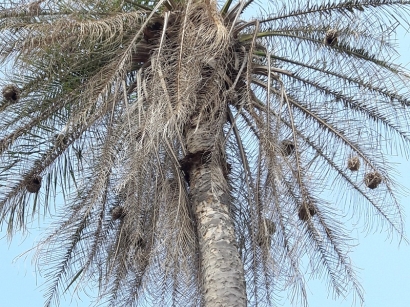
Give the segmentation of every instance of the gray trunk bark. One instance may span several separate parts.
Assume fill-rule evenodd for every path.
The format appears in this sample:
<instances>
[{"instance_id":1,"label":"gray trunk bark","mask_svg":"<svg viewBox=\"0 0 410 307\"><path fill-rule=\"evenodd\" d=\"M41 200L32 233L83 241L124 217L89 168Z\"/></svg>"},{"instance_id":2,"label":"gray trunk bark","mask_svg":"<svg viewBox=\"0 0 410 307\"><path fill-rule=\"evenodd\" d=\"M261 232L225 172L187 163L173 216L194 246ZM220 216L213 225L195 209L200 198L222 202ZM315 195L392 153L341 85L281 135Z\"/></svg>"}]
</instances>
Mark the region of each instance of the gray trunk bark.
<instances>
[{"instance_id":1,"label":"gray trunk bark","mask_svg":"<svg viewBox=\"0 0 410 307\"><path fill-rule=\"evenodd\" d=\"M199 240L201 266L203 279L203 291L205 306L214 307L224 306L225 307L239 307L246 306L247 301L246 298L243 267L239 254L235 236L233 223L229 211L229 196L223 190L211 186L211 171L210 167L206 165L201 165L192 170L191 175L191 182L192 200L197 223L197 232Z\"/></svg>"},{"instance_id":2,"label":"gray trunk bark","mask_svg":"<svg viewBox=\"0 0 410 307\"><path fill-rule=\"evenodd\" d=\"M243 265L239 253L234 230L234 225L229 212L230 197L228 185L226 179L226 162L222 154L218 154L218 149L217 152L197 154L191 159L189 175L191 204L196 218L197 232L199 242L202 282L202 291L204 298L204 307L245 307L247 303ZM215 142L215 136L208 131L206 135L199 136L191 131L189 144L207 143L206 139L212 137L211 144ZM209 161L210 153L213 157L211 162Z\"/></svg>"}]
</instances>

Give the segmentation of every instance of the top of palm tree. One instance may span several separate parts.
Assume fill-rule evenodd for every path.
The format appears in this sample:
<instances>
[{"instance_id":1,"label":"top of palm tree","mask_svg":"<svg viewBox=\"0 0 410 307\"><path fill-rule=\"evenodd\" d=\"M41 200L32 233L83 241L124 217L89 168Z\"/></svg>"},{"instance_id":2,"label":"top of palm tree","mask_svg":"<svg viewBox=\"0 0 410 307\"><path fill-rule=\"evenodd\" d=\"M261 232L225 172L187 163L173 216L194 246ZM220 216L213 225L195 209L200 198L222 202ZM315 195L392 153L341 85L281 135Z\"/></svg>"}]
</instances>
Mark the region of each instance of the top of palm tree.
<instances>
[{"instance_id":1,"label":"top of palm tree","mask_svg":"<svg viewBox=\"0 0 410 307\"><path fill-rule=\"evenodd\" d=\"M229 179L230 212L234 221L236 240L244 268L249 305L272 305L277 291L286 290L294 302L306 304L305 282L301 264L308 258L310 272L324 276L330 289L337 295L343 296L352 291L362 301L363 295L348 255L351 248L348 233L344 228L347 213L362 219L368 228L381 225L403 238L403 219L397 197L402 190L386 157L390 153L409 154L409 72L394 62L397 55L394 33L399 27L409 28L410 1L384 0L268 2L244 1L176 0L158 1L128 0L40 0L0 3L0 59L4 69L2 99L0 103L0 220L7 225L10 236L22 229L37 215L46 214L61 189L65 198L53 230L40 244L38 263L49 279L46 306L58 302L58 296L68 289L86 287L91 280L98 284L101 298L111 306L132 306L144 302L158 305L199 306L202 300L199 288L202 276L199 267L195 221L190 203L190 169L202 144L189 133L198 133L215 144L199 155L213 163L224 163L224 170L219 176ZM246 17L252 9L260 9L255 19ZM218 184L217 177L210 184Z\"/></svg>"}]
</instances>

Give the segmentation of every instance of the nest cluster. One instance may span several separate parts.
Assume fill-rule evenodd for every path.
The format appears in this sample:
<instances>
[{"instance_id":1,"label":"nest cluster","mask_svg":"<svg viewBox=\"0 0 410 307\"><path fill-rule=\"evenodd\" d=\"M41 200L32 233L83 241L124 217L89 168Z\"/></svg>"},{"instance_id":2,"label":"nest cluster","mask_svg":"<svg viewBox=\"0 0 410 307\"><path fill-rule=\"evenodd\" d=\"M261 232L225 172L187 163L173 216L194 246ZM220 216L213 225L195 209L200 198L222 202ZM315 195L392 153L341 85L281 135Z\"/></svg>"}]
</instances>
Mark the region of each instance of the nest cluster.
<instances>
[{"instance_id":1,"label":"nest cluster","mask_svg":"<svg viewBox=\"0 0 410 307\"><path fill-rule=\"evenodd\" d=\"M382 181L382 177L380 173L376 172L370 172L365 174L364 178L364 182L367 187L371 189L374 189L378 187ZM298 214L299 219L303 221L307 221L317 213L315 207L311 204L304 204L299 207ZM294 143L290 140L283 140L280 144L280 149L284 157L285 156L289 156L294 153L295 149ZM355 172L359 170L361 164L359 157L353 156L348 159L347 163L347 167L350 171ZM261 245L265 242L265 235L260 230L261 235L258 234L258 244Z\"/></svg>"},{"instance_id":2,"label":"nest cluster","mask_svg":"<svg viewBox=\"0 0 410 307\"><path fill-rule=\"evenodd\" d=\"M376 172L370 172L364 175L364 182L367 187L371 189L374 189L378 187L382 181L382 177L381 174L375 171ZM360 167L360 162L359 157L355 156L348 159L347 168L352 171L358 171Z\"/></svg>"}]
</instances>

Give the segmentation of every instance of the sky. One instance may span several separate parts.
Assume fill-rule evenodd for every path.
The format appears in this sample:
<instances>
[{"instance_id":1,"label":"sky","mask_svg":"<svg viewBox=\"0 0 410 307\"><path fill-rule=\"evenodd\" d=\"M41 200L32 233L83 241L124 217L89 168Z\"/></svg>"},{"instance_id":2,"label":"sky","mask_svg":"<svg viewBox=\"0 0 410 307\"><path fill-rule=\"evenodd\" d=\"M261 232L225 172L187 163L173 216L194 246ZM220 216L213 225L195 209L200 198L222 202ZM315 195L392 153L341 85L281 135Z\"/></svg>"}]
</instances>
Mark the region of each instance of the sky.
<instances>
[{"instance_id":1,"label":"sky","mask_svg":"<svg viewBox=\"0 0 410 307\"><path fill-rule=\"evenodd\" d=\"M364 307L383 307L387 306L402 307L410 307L410 245L402 242L400 245L397 238L390 239L386 233L380 232L365 234L357 230L350 235L357 239L357 246L351 254L351 258L357 270L358 277L365 291L365 300ZM11 243L7 241L4 226L0 231L0 274L1 278L0 297L0 307L42 307L44 302L41 286L44 280L35 274L35 267L32 262L32 253L15 258L32 248L45 229L33 225L30 235L23 237L17 234ZM333 300L326 290L323 280L309 280L308 285L308 298L310 306L343 307L352 306L352 298ZM396 178L401 184L410 189L410 161L393 156L392 160L396 165L399 174ZM401 55L398 61L410 68L410 33L406 38L401 40L399 51ZM90 299L85 295L81 295L79 299L72 300L70 296L60 301L60 307L86 307L90 305ZM404 213L407 217L406 228L406 234L410 235L410 195L399 197ZM291 307L284 297L281 301L282 307Z\"/></svg>"}]
</instances>

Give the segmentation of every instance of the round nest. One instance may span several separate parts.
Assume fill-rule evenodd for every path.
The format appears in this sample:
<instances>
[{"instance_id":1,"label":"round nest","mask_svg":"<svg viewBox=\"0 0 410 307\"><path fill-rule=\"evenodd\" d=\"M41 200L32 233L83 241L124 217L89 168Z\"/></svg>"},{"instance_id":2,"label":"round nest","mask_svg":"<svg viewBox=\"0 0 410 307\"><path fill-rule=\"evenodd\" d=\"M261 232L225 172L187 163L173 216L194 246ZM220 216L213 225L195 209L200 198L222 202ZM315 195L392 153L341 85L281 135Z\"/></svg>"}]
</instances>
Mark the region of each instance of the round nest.
<instances>
[{"instance_id":1,"label":"round nest","mask_svg":"<svg viewBox=\"0 0 410 307\"><path fill-rule=\"evenodd\" d=\"M305 221L310 220L308 219L316 214L316 209L310 204L308 204L304 203L304 204L300 206L298 214L299 219L303 221Z\"/></svg>"},{"instance_id":2,"label":"round nest","mask_svg":"<svg viewBox=\"0 0 410 307\"><path fill-rule=\"evenodd\" d=\"M283 140L281 143L281 150L284 156L288 156L290 155L294 152L295 148L295 146L293 142L289 140Z\"/></svg>"},{"instance_id":3,"label":"round nest","mask_svg":"<svg viewBox=\"0 0 410 307\"><path fill-rule=\"evenodd\" d=\"M58 147L63 146L68 144L69 140L67 136L62 133L58 133L53 136L54 142Z\"/></svg>"},{"instance_id":4,"label":"round nest","mask_svg":"<svg viewBox=\"0 0 410 307\"><path fill-rule=\"evenodd\" d=\"M25 184L26 190L30 193L38 193L41 187L41 185L42 177L38 176L39 175L34 175L26 180Z\"/></svg>"},{"instance_id":5,"label":"round nest","mask_svg":"<svg viewBox=\"0 0 410 307\"><path fill-rule=\"evenodd\" d=\"M380 183L382 182L382 178L380 173L376 172L371 172L366 174L364 179L365 183L368 188L373 189L377 188Z\"/></svg>"},{"instance_id":6,"label":"round nest","mask_svg":"<svg viewBox=\"0 0 410 307\"><path fill-rule=\"evenodd\" d=\"M353 157L348 160L348 166L347 166L349 170L354 171L358 171L360 167L360 161L358 157Z\"/></svg>"},{"instance_id":7,"label":"round nest","mask_svg":"<svg viewBox=\"0 0 410 307\"><path fill-rule=\"evenodd\" d=\"M324 41L326 45L331 46L333 46L337 44L338 37L338 33L337 30L333 29L331 29L326 32L326 33Z\"/></svg>"},{"instance_id":8,"label":"round nest","mask_svg":"<svg viewBox=\"0 0 410 307\"><path fill-rule=\"evenodd\" d=\"M124 218L126 214L124 208L121 206L117 206L113 208L111 212L111 216L113 220L116 220Z\"/></svg>"},{"instance_id":9,"label":"round nest","mask_svg":"<svg viewBox=\"0 0 410 307\"><path fill-rule=\"evenodd\" d=\"M19 101L20 95L20 90L17 86L10 84L12 85L8 85L3 88L2 93L4 99L9 102L16 103Z\"/></svg>"}]
</instances>

